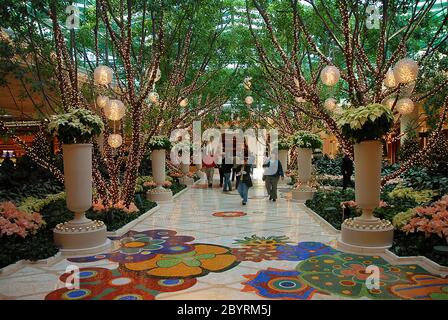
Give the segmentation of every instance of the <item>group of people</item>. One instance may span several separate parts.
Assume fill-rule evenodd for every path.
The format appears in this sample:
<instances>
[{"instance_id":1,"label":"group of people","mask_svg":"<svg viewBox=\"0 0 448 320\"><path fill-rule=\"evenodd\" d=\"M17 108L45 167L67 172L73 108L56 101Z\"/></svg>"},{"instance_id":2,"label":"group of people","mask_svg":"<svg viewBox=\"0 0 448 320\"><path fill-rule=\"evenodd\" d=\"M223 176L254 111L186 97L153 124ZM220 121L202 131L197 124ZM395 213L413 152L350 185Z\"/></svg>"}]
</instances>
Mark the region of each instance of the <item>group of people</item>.
<instances>
[{"instance_id":1,"label":"group of people","mask_svg":"<svg viewBox=\"0 0 448 320\"><path fill-rule=\"evenodd\" d=\"M242 164L237 164L235 160L233 163L226 163L224 159L222 164L218 165L212 160L213 156L208 156L210 159L204 159L203 164L207 178L208 187L211 188L213 185L213 181L214 171L217 166L219 168L220 182L220 187L222 187L224 192L232 191L232 181L236 180L236 188L242 199L242 205L246 205L248 200L248 191L253 185L252 178L253 170L253 166L246 156ZM284 172L281 162L277 159L276 154L273 152L269 158L263 164L264 171L263 178L269 198L269 200L276 201L277 199L277 186L280 178L284 179Z\"/></svg>"},{"instance_id":2,"label":"group of people","mask_svg":"<svg viewBox=\"0 0 448 320\"><path fill-rule=\"evenodd\" d=\"M222 164L218 165L220 178L220 187L223 187L223 192L227 192L232 191L232 182L236 179L236 187L238 192L242 199L242 204L246 206L248 199L248 191L253 185L252 179L253 167L248 161L248 158L245 158L243 164L229 163L225 163L225 159ZM264 173L263 174L263 179L270 201L276 202L278 195L277 187L280 179L284 180L284 171L281 163L277 157L277 153L273 151L263 164ZM344 191L349 185L354 186L351 180L351 176L353 173L353 163L347 154L343 159L342 163L343 185ZM214 171L217 166L214 161L205 161L203 164L206 174L209 188L213 186L213 181Z\"/></svg>"}]
</instances>

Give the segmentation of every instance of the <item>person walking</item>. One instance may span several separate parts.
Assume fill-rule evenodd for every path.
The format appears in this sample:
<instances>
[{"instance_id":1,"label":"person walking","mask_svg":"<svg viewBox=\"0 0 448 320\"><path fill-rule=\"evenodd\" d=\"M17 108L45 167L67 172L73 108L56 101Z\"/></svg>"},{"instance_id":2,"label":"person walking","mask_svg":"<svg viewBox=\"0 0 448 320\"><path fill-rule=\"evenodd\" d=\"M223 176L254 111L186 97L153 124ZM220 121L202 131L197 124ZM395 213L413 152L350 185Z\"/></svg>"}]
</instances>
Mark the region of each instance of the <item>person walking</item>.
<instances>
[{"instance_id":1,"label":"person walking","mask_svg":"<svg viewBox=\"0 0 448 320\"><path fill-rule=\"evenodd\" d=\"M276 151L272 151L271 155L263 165L263 168L265 168L263 178L267 192L269 196L269 200L276 201L277 197L277 187L280 176L284 180L284 173L281 162L278 159Z\"/></svg>"},{"instance_id":2,"label":"person walking","mask_svg":"<svg viewBox=\"0 0 448 320\"><path fill-rule=\"evenodd\" d=\"M242 199L242 205L246 205L248 200L248 193L249 189L253 186L252 180L251 178L252 166L248 164L247 159L246 157L243 164L238 166L237 167L235 171L236 171L236 181L238 193L239 193Z\"/></svg>"},{"instance_id":3,"label":"person walking","mask_svg":"<svg viewBox=\"0 0 448 320\"><path fill-rule=\"evenodd\" d=\"M354 170L353 163L353 162L347 154L343 157L342 164L342 169L341 167L343 178L343 190L347 190L346 189L349 185L353 187L354 185L352 181L351 180L351 174L352 176Z\"/></svg>"},{"instance_id":4,"label":"person walking","mask_svg":"<svg viewBox=\"0 0 448 320\"><path fill-rule=\"evenodd\" d=\"M215 159L214 155L210 152L206 152L204 156L203 157L203 165L207 177L208 187L211 188L213 187L213 180L215 168L216 166Z\"/></svg>"},{"instance_id":5,"label":"person walking","mask_svg":"<svg viewBox=\"0 0 448 320\"><path fill-rule=\"evenodd\" d=\"M233 167L233 163L228 163L230 164L225 163L225 158L222 164L223 180L224 178L223 185L223 192L232 191L231 176L231 172Z\"/></svg>"}]
</instances>

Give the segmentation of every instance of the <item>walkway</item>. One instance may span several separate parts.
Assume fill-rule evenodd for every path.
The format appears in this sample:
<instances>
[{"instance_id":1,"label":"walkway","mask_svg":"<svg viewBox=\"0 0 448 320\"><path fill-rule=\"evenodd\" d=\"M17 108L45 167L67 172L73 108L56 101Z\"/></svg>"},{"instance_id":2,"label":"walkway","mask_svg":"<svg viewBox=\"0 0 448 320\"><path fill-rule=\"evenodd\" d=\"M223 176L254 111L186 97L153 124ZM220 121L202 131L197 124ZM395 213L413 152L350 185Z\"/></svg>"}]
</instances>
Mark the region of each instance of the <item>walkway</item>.
<instances>
[{"instance_id":1,"label":"walkway","mask_svg":"<svg viewBox=\"0 0 448 320\"><path fill-rule=\"evenodd\" d=\"M52 266L28 266L8 276L0 277L0 299L60 299L64 298L75 299L83 298L104 299L262 299L267 298L284 299L409 298L417 295L429 297L429 292L420 292L411 284L429 282L441 292L448 288L448 280L430 276L418 266L391 266L379 257L359 256L342 253L332 248L336 237L303 209L303 205L287 201L282 197L275 203L268 200L261 185L256 185L250 192L249 204L244 207L235 191L224 195L219 188L207 189L193 187L171 203L162 205L159 210L139 224L130 232L114 242L116 248L113 252L82 258L63 260ZM69 264L80 266L81 289L67 290L59 279L65 281L67 275L62 276ZM366 289L365 267L371 264L378 265L381 270L381 289ZM289 190L284 186L281 193ZM408 279L415 274L415 279Z\"/></svg>"}]
</instances>

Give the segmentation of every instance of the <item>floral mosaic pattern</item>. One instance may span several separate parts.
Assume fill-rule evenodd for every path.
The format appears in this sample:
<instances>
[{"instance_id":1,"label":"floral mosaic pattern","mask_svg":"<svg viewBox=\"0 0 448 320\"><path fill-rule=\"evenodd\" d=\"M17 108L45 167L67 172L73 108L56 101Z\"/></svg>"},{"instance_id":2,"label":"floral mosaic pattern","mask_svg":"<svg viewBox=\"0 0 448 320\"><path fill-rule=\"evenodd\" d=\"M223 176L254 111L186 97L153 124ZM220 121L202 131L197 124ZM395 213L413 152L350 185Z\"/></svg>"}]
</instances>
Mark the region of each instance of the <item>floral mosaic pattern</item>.
<instances>
[{"instance_id":1,"label":"floral mosaic pattern","mask_svg":"<svg viewBox=\"0 0 448 320\"><path fill-rule=\"evenodd\" d=\"M405 265L395 266L391 265L379 256L366 256L341 253L337 255L324 255L317 257L313 257L302 262L295 269L301 273L300 278L313 287L328 292L345 297L353 298L366 297L373 299L398 299L399 297L393 294L390 289L392 285L402 282L407 283L410 276L417 274L427 273L421 267L413 265ZM370 264L379 267L380 275L380 289L368 289L366 285L366 280L370 274L366 273L366 269Z\"/></svg>"},{"instance_id":2,"label":"floral mosaic pattern","mask_svg":"<svg viewBox=\"0 0 448 320\"><path fill-rule=\"evenodd\" d=\"M254 275L245 275L249 280L243 283L245 286L242 291L249 292L253 292L262 297L273 299L288 299L286 300L295 299L311 299L314 294L318 292L318 291L301 281L298 276L299 272L295 271L291 271L268 268L269 269L260 271Z\"/></svg>"},{"instance_id":3,"label":"floral mosaic pattern","mask_svg":"<svg viewBox=\"0 0 448 320\"><path fill-rule=\"evenodd\" d=\"M239 263L234 255L231 253L229 248L222 246L207 244L193 244L193 251L182 254L159 254L148 260L140 262L130 263L125 263L122 267L128 270L143 273L150 276L159 277L172 277L183 278L204 276L210 272L221 272L232 268Z\"/></svg>"},{"instance_id":4,"label":"floral mosaic pattern","mask_svg":"<svg viewBox=\"0 0 448 320\"><path fill-rule=\"evenodd\" d=\"M81 268L79 276L80 286L78 289L69 289L65 287L54 291L46 296L45 300L148 300L153 300L156 295L163 292L170 292L182 290L192 287L196 283L196 279L156 279L143 277L139 277L133 273L128 273L118 269L111 270L104 268ZM65 273L59 279L66 284L66 280L71 283L70 279L71 273Z\"/></svg>"},{"instance_id":5,"label":"floral mosaic pattern","mask_svg":"<svg viewBox=\"0 0 448 320\"><path fill-rule=\"evenodd\" d=\"M212 214L213 216L218 217L231 218L235 217L239 217L247 215L245 212L239 211L219 211L221 212L216 212Z\"/></svg>"},{"instance_id":6,"label":"floral mosaic pattern","mask_svg":"<svg viewBox=\"0 0 448 320\"><path fill-rule=\"evenodd\" d=\"M413 265L392 265L378 256L366 256L343 253L327 245L317 242L300 242L293 245L286 236L260 236L254 235L233 241L238 247L231 248L215 244L201 243L194 243L194 237L179 235L173 230L158 229L143 231L130 231L120 237L115 238L117 249L112 252L86 257L68 259L73 262L91 262L104 259L119 263L116 269L90 267L80 268L80 288L76 289L61 288L50 293L45 298L49 300L112 299L155 299L157 295L163 292L172 292L191 288L198 282L198 278L211 273L225 272L246 261L253 262L271 261L273 267L277 261L297 261L296 269L286 270L271 267L242 276L248 280L242 283L244 292L250 292L269 299L312 299L316 293L337 295L346 298L395 299L413 299L424 300L437 299L444 300L448 299L448 280L431 274L419 266ZM378 266L380 273L380 289L367 289L366 280L370 274L365 272L369 265ZM72 278L70 273L65 273L59 278L64 283Z\"/></svg>"},{"instance_id":7,"label":"floral mosaic pattern","mask_svg":"<svg viewBox=\"0 0 448 320\"><path fill-rule=\"evenodd\" d=\"M113 262L124 263L140 262L145 261L153 257L157 254L177 254L192 251L193 247L187 243L195 240L194 238L189 236L177 236L175 231L169 230L158 229L156 230L150 230L141 232L131 231L116 239L115 240L119 241L119 248L111 253L97 255L77 258L69 258L68 260L72 262L91 262L104 259L108 259Z\"/></svg>"},{"instance_id":8,"label":"floral mosaic pattern","mask_svg":"<svg viewBox=\"0 0 448 320\"><path fill-rule=\"evenodd\" d=\"M336 254L338 251L328 246L318 242L301 242L294 246L292 245L288 245L278 246L277 248L279 252L278 257L280 260L297 261L304 260L315 256Z\"/></svg>"}]
</instances>

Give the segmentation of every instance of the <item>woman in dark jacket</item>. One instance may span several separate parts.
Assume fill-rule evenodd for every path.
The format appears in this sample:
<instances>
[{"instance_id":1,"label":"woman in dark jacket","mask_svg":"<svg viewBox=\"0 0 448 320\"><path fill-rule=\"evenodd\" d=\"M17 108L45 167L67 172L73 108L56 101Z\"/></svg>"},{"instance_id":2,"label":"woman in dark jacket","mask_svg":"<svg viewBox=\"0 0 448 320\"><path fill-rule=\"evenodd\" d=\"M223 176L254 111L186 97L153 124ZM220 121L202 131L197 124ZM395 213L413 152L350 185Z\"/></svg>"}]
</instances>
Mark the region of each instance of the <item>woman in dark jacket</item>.
<instances>
[{"instance_id":1,"label":"woman in dark jacket","mask_svg":"<svg viewBox=\"0 0 448 320\"><path fill-rule=\"evenodd\" d=\"M236 174L236 183L237 189L242 199L242 204L245 206L248 200L248 192L249 188L253 186L251 177L252 167L250 164L248 164L247 158L244 159L244 163L243 165L239 165L235 168Z\"/></svg>"},{"instance_id":2,"label":"woman in dark jacket","mask_svg":"<svg viewBox=\"0 0 448 320\"><path fill-rule=\"evenodd\" d=\"M342 165L343 185L343 190L345 190L350 184L353 188L353 184L351 180L351 174L352 176L354 170L352 161L348 155L345 155L342 161Z\"/></svg>"}]
</instances>

